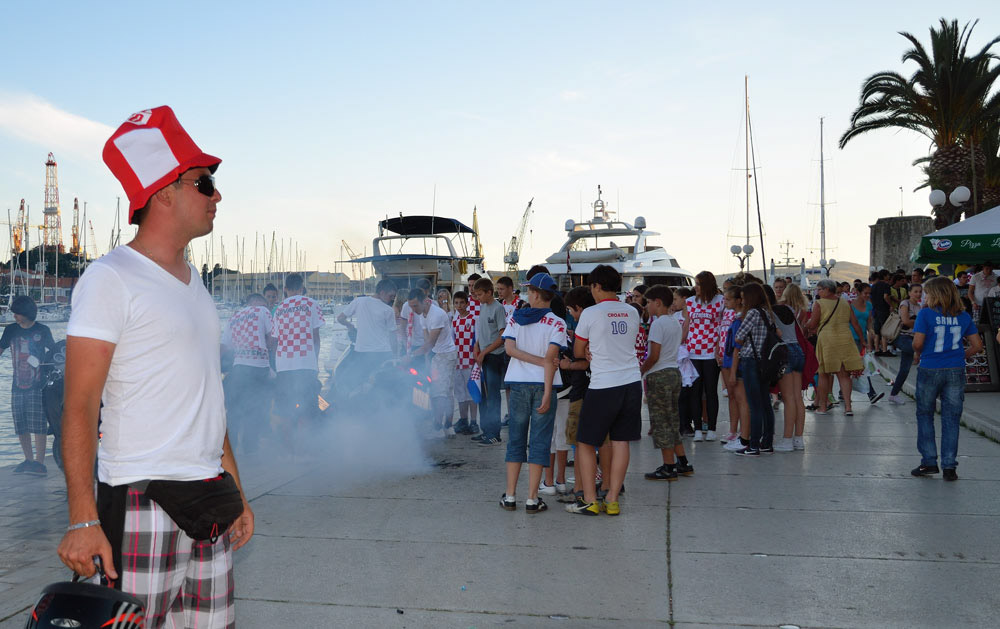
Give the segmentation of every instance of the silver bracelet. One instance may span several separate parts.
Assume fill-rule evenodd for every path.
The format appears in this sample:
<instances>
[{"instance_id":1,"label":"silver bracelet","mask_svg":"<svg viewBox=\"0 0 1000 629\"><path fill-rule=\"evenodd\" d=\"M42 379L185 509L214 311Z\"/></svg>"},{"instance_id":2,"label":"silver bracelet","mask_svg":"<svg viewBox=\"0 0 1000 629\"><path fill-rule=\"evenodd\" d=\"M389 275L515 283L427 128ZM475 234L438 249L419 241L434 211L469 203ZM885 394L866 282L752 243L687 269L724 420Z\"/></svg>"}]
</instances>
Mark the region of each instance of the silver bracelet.
<instances>
[{"instance_id":1,"label":"silver bracelet","mask_svg":"<svg viewBox=\"0 0 1000 629\"><path fill-rule=\"evenodd\" d=\"M89 521L71 525L67 527L67 532L90 527L94 526L98 526L101 524L100 520L92 520Z\"/></svg>"}]
</instances>

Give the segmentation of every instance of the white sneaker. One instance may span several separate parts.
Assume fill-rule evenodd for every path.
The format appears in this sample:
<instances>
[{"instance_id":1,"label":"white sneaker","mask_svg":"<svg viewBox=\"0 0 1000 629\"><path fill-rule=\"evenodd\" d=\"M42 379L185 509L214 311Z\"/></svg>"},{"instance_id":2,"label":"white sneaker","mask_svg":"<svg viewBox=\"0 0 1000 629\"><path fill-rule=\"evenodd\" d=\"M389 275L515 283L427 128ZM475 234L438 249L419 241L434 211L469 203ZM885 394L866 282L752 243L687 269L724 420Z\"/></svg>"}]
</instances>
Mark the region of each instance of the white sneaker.
<instances>
[{"instance_id":1,"label":"white sneaker","mask_svg":"<svg viewBox=\"0 0 1000 629\"><path fill-rule=\"evenodd\" d=\"M777 452L790 452L794 451L793 438L784 438L774 444L774 450Z\"/></svg>"},{"instance_id":2,"label":"white sneaker","mask_svg":"<svg viewBox=\"0 0 1000 629\"><path fill-rule=\"evenodd\" d=\"M794 449L800 451L804 451L805 447L804 438L802 437L793 437L792 441Z\"/></svg>"},{"instance_id":3,"label":"white sneaker","mask_svg":"<svg viewBox=\"0 0 1000 629\"><path fill-rule=\"evenodd\" d=\"M556 487L553 485L546 485L544 481L542 481L539 486L538 493L543 495L552 496L556 495Z\"/></svg>"},{"instance_id":4,"label":"white sneaker","mask_svg":"<svg viewBox=\"0 0 1000 629\"><path fill-rule=\"evenodd\" d=\"M555 483L555 489L556 493L562 495L567 493L567 483Z\"/></svg>"},{"instance_id":5,"label":"white sneaker","mask_svg":"<svg viewBox=\"0 0 1000 629\"><path fill-rule=\"evenodd\" d=\"M743 446L738 438L737 438L730 441L723 446L723 449L727 451L736 451L741 450L746 446Z\"/></svg>"},{"instance_id":6,"label":"white sneaker","mask_svg":"<svg viewBox=\"0 0 1000 629\"><path fill-rule=\"evenodd\" d=\"M738 433L731 432L726 434L721 441L721 445L725 446L728 443L739 437Z\"/></svg>"},{"instance_id":7,"label":"white sneaker","mask_svg":"<svg viewBox=\"0 0 1000 629\"><path fill-rule=\"evenodd\" d=\"M716 435L715 431L710 430L706 432L705 441L711 442L716 440Z\"/></svg>"},{"instance_id":8,"label":"white sneaker","mask_svg":"<svg viewBox=\"0 0 1000 629\"><path fill-rule=\"evenodd\" d=\"M889 395L888 399L890 403L898 405L902 405L906 402L898 395Z\"/></svg>"},{"instance_id":9,"label":"white sneaker","mask_svg":"<svg viewBox=\"0 0 1000 629\"><path fill-rule=\"evenodd\" d=\"M703 432L700 430L696 430L693 439L694 442L699 442L704 441Z\"/></svg>"}]
</instances>

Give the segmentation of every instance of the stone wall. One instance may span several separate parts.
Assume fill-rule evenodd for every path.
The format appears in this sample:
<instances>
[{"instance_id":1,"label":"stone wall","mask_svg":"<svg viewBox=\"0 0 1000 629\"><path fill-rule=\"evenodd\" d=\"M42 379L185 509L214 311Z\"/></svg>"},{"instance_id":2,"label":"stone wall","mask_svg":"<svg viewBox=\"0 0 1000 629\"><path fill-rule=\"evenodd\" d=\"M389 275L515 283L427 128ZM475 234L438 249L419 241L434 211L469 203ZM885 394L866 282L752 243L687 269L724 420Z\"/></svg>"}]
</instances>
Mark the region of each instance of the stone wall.
<instances>
[{"instance_id":1,"label":"stone wall","mask_svg":"<svg viewBox=\"0 0 1000 629\"><path fill-rule=\"evenodd\" d=\"M910 269L916 264L910 261L910 255L919 243L921 237L934 231L933 220L930 216L905 216L897 217L880 218L874 225L870 225L870 265L875 268L886 268L892 270L897 268Z\"/></svg>"}]
</instances>

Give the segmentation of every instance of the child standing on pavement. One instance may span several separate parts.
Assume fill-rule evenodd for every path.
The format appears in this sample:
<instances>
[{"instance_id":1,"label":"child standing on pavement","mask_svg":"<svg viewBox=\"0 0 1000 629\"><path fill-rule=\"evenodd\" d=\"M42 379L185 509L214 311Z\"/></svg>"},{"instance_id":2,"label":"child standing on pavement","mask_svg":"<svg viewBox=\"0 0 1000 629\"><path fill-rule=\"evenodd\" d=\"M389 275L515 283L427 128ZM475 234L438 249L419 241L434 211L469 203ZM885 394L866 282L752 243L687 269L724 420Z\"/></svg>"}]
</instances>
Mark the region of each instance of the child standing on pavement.
<instances>
[{"instance_id":1,"label":"child standing on pavement","mask_svg":"<svg viewBox=\"0 0 1000 629\"><path fill-rule=\"evenodd\" d=\"M556 405L552 387L563 384L558 372L556 359L560 348L566 346L566 326L564 320L554 315L548 306L555 295L556 283L548 273L537 273L528 283L530 307L517 310L512 314L503 335L506 352L511 358L505 379L511 388L511 405L506 460L506 490L500 500L501 507L511 511L516 509L515 489L523 462L529 463L528 498L525 502L525 512L532 514L547 510L547 505L537 496L543 470L549 463L549 455Z\"/></svg>"},{"instance_id":2,"label":"child standing on pavement","mask_svg":"<svg viewBox=\"0 0 1000 629\"><path fill-rule=\"evenodd\" d=\"M13 299L10 308L16 323L5 328L0 339L0 353L11 347L13 371L11 402L15 430L26 460L14 468L14 473L22 473L44 477L48 472L44 462L48 429L48 423L43 409L42 396L42 378L41 363L45 362L55 345L50 329L45 325L35 322L37 308L33 299L24 295L19 295ZM32 449L32 439L34 443L34 453Z\"/></svg>"},{"instance_id":3,"label":"child standing on pavement","mask_svg":"<svg viewBox=\"0 0 1000 629\"><path fill-rule=\"evenodd\" d=\"M926 306L918 312L913 330L914 363L918 365L916 392L918 434L917 441L922 463L910 473L915 476L925 476L938 473L934 420L936 401L941 399L941 465L944 481L954 481L958 479L956 471L959 424L964 405L965 381L965 361L982 351L983 343L970 316L963 308L957 289L951 280L945 277L935 277L925 283ZM968 341L968 348L963 347L962 338Z\"/></svg>"},{"instance_id":4,"label":"child standing on pavement","mask_svg":"<svg viewBox=\"0 0 1000 629\"><path fill-rule=\"evenodd\" d=\"M647 355L640 368L641 373L645 376L647 388L646 394L654 446L661 450L663 464L654 471L645 475L646 479L653 480L676 481L679 474L690 476L695 471L687 459L679 431L679 419L678 402L681 385L681 376L677 359L682 330L675 318L668 316L673 299L672 289L664 285L655 285L645 292L646 308L652 320L649 331Z\"/></svg>"},{"instance_id":5,"label":"child standing on pavement","mask_svg":"<svg viewBox=\"0 0 1000 629\"><path fill-rule=\"evenodd\" d=\"M689 436L694 435L694 423L700 424L700 417L693 417L691 398L693 391L693 381L683 386L679 397L680 431L682 436ZM672 314L682 326L682 342L686 350L686 346L689 327L689 321L686 300L695 294L690 288L682 287L674 291L674 305Z\"/></svg>"},{"instance_id":6,"label":"child standing on pavement","mask_svg":"<svg viewBox=\"0 0 1000 629\"><path fill-rule=\"evenodd\" d=\"M473 401L468 388L468 382L474 362L474 346L476 318L469 310L469 297L464 291L457 291L452 298L454 310L452 323L457 351L457 360L453 383L454 395L459 408L459 421L452 426L455 434L472 434L471 425L477 423L477 406Z\"/></svg>"},{"instance_id":7,"label":"child standing on pavement","mask_svg":"<svg viewBox=\"0 0 1000 629\"><path fill-rule=\"evenodd\" d=\"M587 279L597 305L584 311L577 326L574 350L577 357L591 356L591 382L582 406L577 441L582 446L577 449L577 482L583 484L584 498L566 507L568 512L586 515L597 515L602 511L615 516L620 514L619 495L628 468L631 442L641 439L641 415L642 393L641 378L635 355L635 341L639 331L640 317L633 307L618 300L617 295L621 288L621 274L610 265L597 265ZM603 505L598 503L595 483L596 455L593 448L601 445L609 435L612 443L611 475L602 481L608 492Z\"/></svg>"},{"instance_id":8,"label":"child standing on pavement","mask_svg":"<svg viewBox=\"0 0 1000 629\"><path fill-rule=\"evenodd\" d=\"M576 358L572 350L575 338L575 324L573 330L567 332L567 349L560 353L560 366L562 372L569 375L570 390L568 395L569 407L565 432L567 446L577 447L577 432L582 404L590 382L588 369L590 365L588 358ZM595 301L589 287L579 286L570 290L564 298L567 309L575 322L579 321L585 309L595 305ZM578 497L582 498L583 494L574 483L575 485L557 499L561 502L574 503ZM610 452L610 440L605 439L605 446ZM610 460L610 456L602 457L602 461ZM610 470L607 470L607 477L610 478Z\"/></svg>"}]
</instances>

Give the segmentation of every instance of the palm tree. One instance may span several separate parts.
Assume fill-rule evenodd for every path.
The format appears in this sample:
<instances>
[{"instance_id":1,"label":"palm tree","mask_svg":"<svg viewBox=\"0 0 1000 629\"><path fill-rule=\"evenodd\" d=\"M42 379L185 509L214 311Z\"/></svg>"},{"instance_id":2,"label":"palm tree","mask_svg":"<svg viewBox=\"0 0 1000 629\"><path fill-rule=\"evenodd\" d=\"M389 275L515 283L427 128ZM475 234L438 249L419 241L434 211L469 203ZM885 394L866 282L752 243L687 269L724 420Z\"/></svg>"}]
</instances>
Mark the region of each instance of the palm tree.
<instances>
[{"instance_id":1,"label":"palm tree","mask_svg":"<svg viewBox=\"0 0 1000 629\"><path fill-rule=\"evenodd\" d=\"M999 56L990 51L1000 40L997 36L971 57L967 54L969 38L977 22L968 23L960 29L957 20L948 22L942 17L939 29L930 28L930 53L916 37L906 32L899 33L914 46L903 54L902 63L913 62L918 66L909 79L894 71L880 71L864 80L857 108L852 115L850 126L839 139L841 149L856 136L878 129L901 128L916 131L929 138L934 149L930 156L918 160L913 164L926 163L927 185L951 190L960 185L978 189L971 208L966 211L971 215L978 210L989 188L983 180L987 166L989 146L996 149L998 124L1000 120L1000 94L993 91L1000 74ZM960 210L946 206L937 210L937 222L943 226L959 219Z\"/></svg>"}]
</instances>

